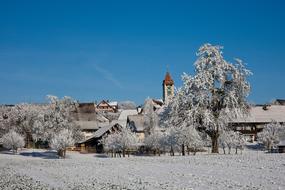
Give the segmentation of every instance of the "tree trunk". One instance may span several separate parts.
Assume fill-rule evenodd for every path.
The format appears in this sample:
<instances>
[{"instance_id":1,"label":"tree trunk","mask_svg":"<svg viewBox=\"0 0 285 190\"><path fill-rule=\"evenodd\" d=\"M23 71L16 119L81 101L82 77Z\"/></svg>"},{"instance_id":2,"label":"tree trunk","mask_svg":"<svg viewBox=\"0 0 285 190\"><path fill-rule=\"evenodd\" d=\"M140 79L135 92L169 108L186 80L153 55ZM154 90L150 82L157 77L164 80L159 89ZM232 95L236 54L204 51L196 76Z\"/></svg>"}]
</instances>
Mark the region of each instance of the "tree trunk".
<instances>
[{"instance_id":1,"label":"tree trunk","mask_svg":"<svg viewBox=\"0 0 285 190\"><path fill-rule=\"evenodd\" d=\"M236 146L236 150L235 154L238 154L238 148Z\"/></svg>"},{"instance_id":2,"label":"tree trunk","mask_svg":"<svg viewBox=\"0 0 285 190\"><path fill-rule=\"evenodd\" d=\"M224 146L223 149L224 154L226 154L226 151Z\"/></svg>"},{"instance_id":3,"label":"tree trunk","mask_svg":"<svg viewBox=\"0 0 285 190\"><path fill-rule=\"evenodd\" d=\"M212 145L212 153L219 153L218 140L219 133L218 135L218 133L214 133L211 135Z\"/></svg>"},{"instance_id":4,"label":"tree trunk","mask_svg":"<svg viewBox=\"0 0 285 190\"><path fill-rule=\"evenodd\" d=\"M174 151L172 146L171 145L170 154L172 156L174 156Z\"/></svg>"},{"instance_id":5,"label":"tree trunk","mask_svg":"<svg viewBox=\"0 0 285 190\"><path fill-rule=\"evenodd\" d=\"M182 156L185 156L185 147L183 143L181 146L182 154Z\"/></svg>"},{"instance_id":6,"label":"tree trunk","mask_svg":"<svg viewBox=\"0 0 285 190\"><path fill-rule=\"evenodd\" d=\"M123 157L125 157L125 149L122 150Z\"/></svg>"}]
</instances>

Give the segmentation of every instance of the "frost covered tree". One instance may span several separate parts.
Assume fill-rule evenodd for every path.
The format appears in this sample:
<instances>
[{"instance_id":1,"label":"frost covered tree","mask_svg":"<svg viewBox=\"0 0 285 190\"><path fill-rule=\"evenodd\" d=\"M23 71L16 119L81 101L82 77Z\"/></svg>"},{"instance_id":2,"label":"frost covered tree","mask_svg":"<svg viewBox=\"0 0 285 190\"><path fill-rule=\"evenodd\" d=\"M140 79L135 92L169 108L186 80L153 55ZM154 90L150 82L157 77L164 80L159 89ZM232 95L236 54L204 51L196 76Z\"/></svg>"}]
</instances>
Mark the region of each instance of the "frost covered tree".
<instances>
[{"instance_id":1,"label":"frost covered tree","mask_svg":"<svg viewBox=\"0 0 285 190\"><path fill-rule=\"evenodd\" d=\"M108 135L102 139L101 143L104 145L104 149L108 151L110 151L114 154L117 152L122 152L123 157L125 157L127 151L131 149L136 147L138 142L138 139L135 133L132 132L129 128L125 127L124 126L121 130Z\"/></svg>"},{"instance_id":2,"label":"frost covered tree","mask_svg":"<svg viewBox=\"0 0 285 190\"><path fill-rule=\"evenodd\" d=\"M145 101L143 109L144 119L144 125L146 126L145 131L146 129L146 136L149 135L154 132L155 129L158 125L158 115L155 113L154 108L153 100L149 98L148 97Z\"/></svg>"},{"instance_id":3,"label":"frost covered tree","mask_svg":"<svg viewBox=\"0 0 285 190\"><path fill-rule=\"evenodd\" d=\"M195 155L197 151L201 149L204 145L201 136L197 130L193 127L186 127L188 126L184 127L179 131L178 142L178 144L184 145L180 147L184 148L183 146L186 146L187 148L188 154L190 150L191 151L195 154L193 155Z\"/></svg>"},{"instance_id":4,"label":"frost covered tree","mask_svg":"<svg viewBox=\"0 0 285 190\"><path fill-rule=\"evenodd\" d=\"M181 91L181 99L178 103L177 109L182 109L176 113L178 113L178 118L177 121L182 120L187 114L187 119L188 125L192 126L206 132L210 137L212 142L212 153L218 153L218 140L220 133L223 129L228 127L228 123L233 119L241 115L248 114L248 104L246 99L250 91L250 86L246 78L252 73L246 69L241 60L236 59L236 64L232 64L225 60L222 55L222 47L208 44L201 46L197 54L198 58L194 64L195 68L195 75L191 76L186 74L182 75L183 85L180 91ZM182 117L179 116L182 111Z\"/></svg>"},{"instance_id":5,"label":"frost covered tree","mask_svg":"<svg viewBox=\"0 0 285 190\"><path fill-rule=\"evenodd\" d=\"M112 153L112 157L115 157L116 156L116 152L120 151L119 150L119 142L120 136L118 132L113 132L115 133L108 134L107 136L103 137L100 143L104 146L105 153L106 152L110 152Z\"/></svg>"},{"instance_id":6,"label":"frost covered tree","mask_svg":"<svg viewBox=\"0 0 285 190\"><path fill-rule=\"evenodd\" d=\"M8 149L10 149L15 153L17 153L18 148L20 148L24 147L25 142L24 141L24 137L22 136L18 133L13 130L10 130L8 133L4 134L2 138L1 139L2 143L3 141L3 146Z\"/></svg>"},{"instance_id":7,"label":"frost covered tree","mask_svg":"<svg viewBox=\"0 0 285 190\"><path fill-rule=\"evenodd\" d=\"M270 123L265 125L262 132L258 133L258 135L257 137L260 142L264 144L264 146L268 149L266 150L271 150L273 146L277 145L279 143L280 139L280 137L285 137L285 127L279 123L274 121Z\"/></svg>"},{"instance_id":8,"label":"frost covered tree","mask_svg":"<svg viewBox=\"0 0 285 190\"><path fill-rule=\"evenodd\" d=\"M73 99L69 97L65 97L60 99L55 96L48 96L49 103L41 105L35 104L28 104L24 103L18 104L14 106L1 106L0 111L0 138L5 132L6 134L9 130L13 130L25 137L26 146L30 146L39 140L46 141L50 141L54 134L59 132L64 129L70 130L74 134L73 138L77 141L81 140L82 136L79 126L76 126L73 121L72 112L75 108L77 104Z\"/></svg>"},{"instance_id":9,"label":"frost covered tree","mask_svg":"<svg viewBox=\"0 0 285 190\"><path fill-rule=\"evenodd\" d=\"M119 102L118 107L120 108L118 109L128 110L132 109L136 109L136 104L134 102L130 101L122 101L124 102Z\"/></svg>"},{"instance_id":10,"label":"frost covered tree","mask_svg":"<svg viewBox=\"0 0 285 190\"><path fill-rule=\"evenodd\" d=\"M146 147L152 150L155 156L157 153L160 157L161 149L164 147L166 138L165 137L163 133L159 131L153 131L152 133L145 137L144 142Z\"/></svg>"},{"instance_id":11,"label":"frost covered tree","mask_svg":"<svg viewBox=\"0 0 285 190\"><path fill-rule=\"evenodd\" d=\"M59 133L54 134L50 142L50 144L51 148L56 150L58 154L58 156L65 158L66 156L66 151L67 147L73 146L75 142L74 137L74 135L72 131L67 129L64 129L58 132Z\"/></svg>"},{"instance_id":12,"label":"frost covered tree","mask_svg":"<svg viewBox=\"0 0 285 190\"><path fill-rule=\"evenodd\" d=\"M118 140L119 148L122 152L124 158L127 150L133 148L135 148L137 144L138 140L138 139L135 133L130 130L129 128L125 127L123 127L119 133L119 138Z\"/></svg>"},{"instance_id":13,"label":"frost covered tree","mask_svg":"<svg viewBox=\"0 0 285 190\"><path fill-rule=\"evenodd\" d=\"M234 148L235 148L235 152L236 154L238 153L238 149L242 150L244 145L245 145L246 141L243 135L239 132L231 130L227 130L229 131L222 131L220 134L219 140L219 144L223 149L224 154L226 154L226 150L224 149L228 148L228 154L231 154L231 149Z\"/></svg>"},{"instance_id":14,"label":"frost covered tree","mask_svg":"<svg viewBox=\"0 0 285 190\"><path fill-rule=\"evenodd\" d=\"M177 129L179 128L174 127L170 127L166 129L164 138L164 144L165 142L164 146L169 152L171 156L174 156L176 151L179 151L180 149L178 142L179 136L179 132L181 132Z\"/></svg>"},{"instance_id":15,"label":"frost covered tree","mask_svg":"<svg viewBox=\"0 0 285 190\"><path fill-rule=\"evenodd\" d=\"M25 137L27 143L32 139L31 134L32 136L32 129L33 123L37 120L37 116L40 110L40 106L36 105L22 103L14 106L8 107L6 107L2 113L2 118L0 118L0 125L3 131L1 132L6 132L10 130L13 130L19 133Z\"/></svg>"},{"instance_id":16,"label":"frost covered tree","mask_svg":"<svg viewBox=\"0 0 285 190\"><path fill-rule=\"evenodd\" d=\"M10 119L8 115L9 111L10 113L11 107L5 106L0 106L0 138L6 133L10 130Z\"/></svg>"},{"instance_id":17,"label":"frost covered tree","mask_svg":"<svg viewBox=\"0 0 285 190\"><path fill-rule=\"evenodd\" d=\"M188 141L193 140L192 136L187 136L194 130L196 130L192 124L191 126L190 118L188 115L188 105L186 101L184 93L185 93L181 87L180 89L179 89L175 92L175 96L170 100L168 105L165 110L161 116L161 125L167 128L167 135L170 135L170 139L173 139L170 141L176 140L175 144L176 148L177 151L177 149L181 151L182 155L185 155L185 143ZM178 149L177 146L181 146ZM172 151L174 149L171 149L171 153ZM189 137L189 140L187 138ZM173 154L174 156L174 151Z\"/></svg>"},{"instance_id":18,"label":"frost covered tree","mask_svg":"<svg viewBox=\"0 0 285 190\"><path fill-rule=\"evenodd\" d=\"M246 139L245 139L244 135L239 132L236 132L235 144L235 148L236 152L235 151L236 155L238 152L238 150L239 148L242 154L242 151L246 143Z\"/></svg>"},{"instance_id":19,"label":"frost covered tree","mask_svg":"<svg viewBox=\"0 0 285 190\"><path fill-rule=\"evenodd\" d=\"M223 152L225 155L226 153L226 148L229 147L230 143L231 144L230 134L229 132L221 131L220 134L219 138L219 142L218 142L220 146L221 148L222 146Z\"/></svg>"},{"instance_id":20,"label":"frost covered tree","mask_svg":"<svg viewBox=\"0 0 285 190\"><path fill-rule=\"evenodd\" d=\"M78 103L71 98L69 97L64 97L61 99L57 98L59 97L49 95L47 97L49 101L48 108L43 115L39 116L41 117L40 121L43 123L37 125L37 128L42 129L40 128L45 129L43 138L47 140L52 139L53 135L65 129L70 130L73 135L74 140L77 142L81 140L82 138L82 134L80 128L74 122L74 120L71 114L75 109Z\"/></svg>"}]
</instances>

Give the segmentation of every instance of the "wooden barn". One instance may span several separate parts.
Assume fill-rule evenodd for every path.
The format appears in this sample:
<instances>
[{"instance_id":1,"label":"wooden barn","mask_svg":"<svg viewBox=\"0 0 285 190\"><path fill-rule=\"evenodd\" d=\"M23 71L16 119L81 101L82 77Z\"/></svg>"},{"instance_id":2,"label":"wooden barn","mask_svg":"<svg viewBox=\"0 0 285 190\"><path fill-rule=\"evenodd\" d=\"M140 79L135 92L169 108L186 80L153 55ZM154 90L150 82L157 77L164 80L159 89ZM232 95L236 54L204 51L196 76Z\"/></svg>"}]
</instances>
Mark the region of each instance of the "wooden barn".
<instances>
[{"instance_id":1,"label":"wooden barn","mask_svg":"<svg viewBox=\"0 0 285 190\"><path fill-rule=\"evenodd\" d=\"M78 148L79 146L82 152L92 152L101 153L104 151L104 147L103 146L100 142L100 139L101 141L103 137L107 135L121 130L122 126L120 124L112 122L108 125L100 128L92 135L87 138L83 141L77 144Z\"/></svg>"}]
</instances>

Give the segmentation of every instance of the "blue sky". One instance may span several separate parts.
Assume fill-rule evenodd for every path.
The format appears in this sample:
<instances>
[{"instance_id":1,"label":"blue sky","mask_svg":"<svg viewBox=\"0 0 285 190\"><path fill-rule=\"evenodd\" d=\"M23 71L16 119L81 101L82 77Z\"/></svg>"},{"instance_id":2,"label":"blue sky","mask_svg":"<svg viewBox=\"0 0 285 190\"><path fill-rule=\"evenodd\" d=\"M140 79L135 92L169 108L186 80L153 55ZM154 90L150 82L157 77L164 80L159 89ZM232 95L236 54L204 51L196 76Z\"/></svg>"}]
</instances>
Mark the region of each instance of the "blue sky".
<instances>
[{"instance_id":1,"label":"blue sky","mask_svg":"<svg viewBox=\"0 0 285 190\"><path fill-rule=\"evenodd\" d=\"M285 63L284 59L285 51L285 1L280 0L270 1L253 0L227 1L166 1L72 1L12 1L0 1L0 104L9 104L23 102L43 102L47 93L60 96L68 95L82 102L105 99L114 100L132 100L138 103L142 103L146 97L162 98L162 82L168 65L177 86L181 85L180 77L182 72L193 73L193 63L196 59L195 52L204 43L218 44L224 46L224 57L230 61L237 57L245 61L254 74L250 79L252 89L249 102L261 103L268 102L276 98L285 98Z\"/></svg>"}]
</instances>

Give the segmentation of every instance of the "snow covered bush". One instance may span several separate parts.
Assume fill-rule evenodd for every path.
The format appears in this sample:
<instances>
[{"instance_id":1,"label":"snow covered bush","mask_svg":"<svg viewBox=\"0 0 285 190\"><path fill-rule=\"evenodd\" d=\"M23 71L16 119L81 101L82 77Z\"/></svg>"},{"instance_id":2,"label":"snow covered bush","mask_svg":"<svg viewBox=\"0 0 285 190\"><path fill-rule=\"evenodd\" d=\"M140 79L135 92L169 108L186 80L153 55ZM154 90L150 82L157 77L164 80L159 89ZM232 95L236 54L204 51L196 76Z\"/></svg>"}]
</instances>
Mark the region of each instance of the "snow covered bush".
<instances>
[{"instance_id":1,"label":"snow covered bush","mask_svg":"<svg viewBox=\"0 0 285 190\"><path fill-rule=\"evenodd\" d=\"M67 147L73 146L75 142L72 131L71 131L67 129L63 129L58 133L53 135L53 137L50 142L50 144L51 148L56 150L58 152L58 156L65 158L66 156L66 151Z\"/></svg>"},{"instance_id":2,"label":"snow covered bush","mask_svg":"<svg viewBox=\"0 0 285 190\"><path fill-rule=\"evenodd\" d=\"M279 123L274 121L270 123L265 125L262 132L258 133L257 137L259 142L261 142L265 146L267 150L271 150L273 147L274 146L278 144L280 140L282 140L281 138L285 137L285 127Z\"/></svg>"},{"instance_id":3,"label":"snow covered bush","mask_svg":"<svg viewBox=\"0 0 285 190\"><path fill-rule=\"evenodd\" d=\"M1 139L2 142L4 147L8 149L10 149L15 153L17 153L17 149L20 148L24 147L25 142L24 141L24 137L23 137L18 133L13 130L10 130L8 133L4 134L2 138Z\"/></svg>"},{"instance_id":4,"label":"snow covered bush","mask_svg":"<svg viewBox=\"0 0 285 190\"><path fill-rule=\"evenodd\" d=\"M228 127L228 123L233 119L239 116L248 114L248 104L246 98L250 91L250 86L246 78L252 73L246 69L241 60L236 59L236 64L232 64L225 60L222 55L222 47L209 44L202 45L197 53L198 59L194 64L195 68L195 75L191 76L184 73L182 76L183 86L178 91L170 106L166 111L168 114L168 124L176 126L180 126L183 124L187 126L194 127L200 131L204 131L210 136L212 143L212 153L218 153L218 139L221 131Z\"/></svg>"},{"instance_id":5,"label":"snow covered bush","mask_svg":"<svg viewBox=\"0 0 285 190\"><path fill-rule=\"evenodd\" d=\"M103 144L104 148L107 152L112 152L112 154L116 154L116 152L122 152L123 157L125 157L127 151L129 153L130 150L136 148L138 141L138 139L135 133L132 132L129 128L125 127L121 129L121 130L108 135L102 139L101 143Z\"/></svg>"}]
</instances>

